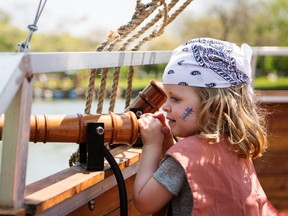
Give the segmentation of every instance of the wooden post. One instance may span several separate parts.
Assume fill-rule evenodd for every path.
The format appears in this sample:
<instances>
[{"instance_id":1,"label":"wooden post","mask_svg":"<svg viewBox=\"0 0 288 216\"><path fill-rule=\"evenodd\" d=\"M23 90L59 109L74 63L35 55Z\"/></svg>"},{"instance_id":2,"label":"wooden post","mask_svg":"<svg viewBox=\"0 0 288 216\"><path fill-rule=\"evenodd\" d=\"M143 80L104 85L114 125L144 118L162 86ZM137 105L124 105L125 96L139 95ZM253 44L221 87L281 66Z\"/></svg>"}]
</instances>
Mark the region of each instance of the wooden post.
<instances>
[{"instance_id":1,"label":"wooden post","mask_svg":"<svg viewBox=\"0 0 288 216\"><path fill-rule=\"evenodd\" d=\"M26 76L29 72L28 68L30 64L29 59L28 60L24 58L19 68L23 73L26 77L22 80L16 82L22 82L17 92L5 113L5 124L3 130L3 137L2 156L0 180L0 215L7 214L7 209L11 209L11 213L18 209L23 208L26 176L27 161L29 137L31 108L33 88L33 78Z\"/></svg>"}]
</instances>

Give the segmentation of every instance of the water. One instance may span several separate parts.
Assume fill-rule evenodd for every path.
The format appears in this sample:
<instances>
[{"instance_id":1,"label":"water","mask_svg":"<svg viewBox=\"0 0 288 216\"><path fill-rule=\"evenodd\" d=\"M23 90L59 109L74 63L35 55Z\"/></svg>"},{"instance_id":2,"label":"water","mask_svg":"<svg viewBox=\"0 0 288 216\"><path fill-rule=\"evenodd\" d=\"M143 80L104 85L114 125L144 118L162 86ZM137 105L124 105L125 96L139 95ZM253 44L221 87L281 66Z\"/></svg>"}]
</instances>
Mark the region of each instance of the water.
<instances>
[{"instance_id":1,"label":"water","mask_svg":"<svg viewBox=\"0 0 288 216\"><path fill-rule=\"evenodd\" d=\"M26 185L46 177L69 167L69 161L70 155L78 149L78 144L72 143L35 143L30 142L29 145L28 161L27 166ZM31 110L32 114L69 114L84 113L85 105L85 100L54 100L52 101L34 100ZM115 108L114 113L120 113L124 111L125 101L122 99L118 99ZM109 101L105 101L103 109L103 113L108 113ZM97 106L94 102L91 109L91 114L95 114Z\"/></svg>"}]
</instances>

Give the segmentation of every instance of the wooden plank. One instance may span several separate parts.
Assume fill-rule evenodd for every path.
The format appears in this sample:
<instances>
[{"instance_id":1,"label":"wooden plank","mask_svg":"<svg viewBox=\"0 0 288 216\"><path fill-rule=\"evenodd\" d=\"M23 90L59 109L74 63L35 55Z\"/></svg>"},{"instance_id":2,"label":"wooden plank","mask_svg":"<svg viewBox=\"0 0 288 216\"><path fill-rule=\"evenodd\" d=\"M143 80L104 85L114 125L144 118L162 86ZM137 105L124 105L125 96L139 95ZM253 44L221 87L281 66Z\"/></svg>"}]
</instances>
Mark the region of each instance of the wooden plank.
<instances>
[{"instance_id":1,"label":"wooden plank","mask_svg":"<svg viewBox=\"0 0 288 216\"><path fill-rule=\"evenodd\" d=\"M288 47L284 47L268 46L265 46L261 47L252 47L253 53L253 55L267 55L271 56L276 55L283 56L288 55Z\"/></svg>"},{"instance_id":2,"label":"wooden plank","mask_svg":"<svg viewBox=\"0 0 288 216\"><path fill-rule=\"evenodd\" d=\"M287 201L287 205L288 203L288 175L284 176L272 176L274 175L268 176L260 176L262 175L258 176L262 186L263 186L264 190L266 193L268 197L268 198L273 197L285 198Z\"/></svg>"},{"instance_id":3,"label":"wooden plank","mask_svg":"<svg viewBox=\"0 0 288 216\"><path fill-rule=\"evenodd\" d=\"M277 96L287 96L288 98L288 90L256 90L255 93L260 96L272 96L270 97Z\"/></svg>"},{"instance_id":4,"label":"wooden plank","mask_svg":"<svg viewBox=\"0 0 288 216\"><path fill-rule=\"evenodd\" d=\"M287 137L288 123L287 119L288 113L288 103L273 104L269 103L267 104L263 104L264 108L267 109L268 113L269 113L267 119L268 133L269 143L269 147L268 151L288 152L288 144Z\"/></svg>"},{"instance_id":5,"label":"wooden plank","mask_svg":"<svg viewBox=\"0 0 288 216\"><path fill-rule=\"evenodd\" d=\"M88 204L82 206L69 214L69 216L80 216L84 215L95 216L101 215L118 216L120 215L120 205L118 197L118 190L117 186L114 186L114 187L110 189L106 192L99 196L95 198L95 209L91 211L89 208ZM128 215L131 216L145 216L148 214L144 214L140 212L135 208L133 200L133 186L135 178L135 175L132 176L125 180L127 192L128 204Z\"/></svg>"},{"instance_id":6,"label":"wooden plank","mask_svg":"<svg viewBox=\"0 0 288 216\"><path fill-rule=\"evenodd\" d=\"M25 196L25 205L27 208L27 212L30 213L30 212L37 213L41 212L49 208L82 191L101 181L104 177L104 172L88 172L80 167L74 167L69 169L70 173L69 177L54 183L50 185L49 184L45 187L31 194ZM57 177L57 175L54 176Z\"/></svg>"},{"instance_id":7,"label":"wooden plank","mask_svg":"<svg viewBox=\"0 0 288 216\"><path fill-rule=\"evenodd\" d=\"M40 212L36 215L42 216L59 215L66 215L72 212L76 209L83 205L85 205L86 206L88 202L98 196L99 196L104 193L108 190L117 185L116 181L114 176L111 175L98 183L80 193L74 195L70 198L65 200L58 204L42 212ZM133 165L126 168L122 171L124 179L136 174L137 163ZM29 210L34 210L32 209L27 209L27 212L32 215L34 215L36 211L32 212Z\"/></svg>"},{"instance_id":8,"label":"wooden plank","mask_svg":"<svg viewBox=\"0 0 288 216\"><path fill-rule=\"evenodd\" d=\"M64 215L70 212L97 196L103 193L117 184L110 168L106 165L106 172L89 172L78 166L79 167L72 167L39 181L26 187L25 205L27 209L27 213L31 214L52 215L56 212L62 212L61 215ZM120 168L123 169L123 176L128 177L135 174L137 169L137 162L136 158L140 159L139 155L141 151L130 149L115 156ZM72 209L68 208L69 205Z\"/></svg>"},{"instance_id":9,"label":"wooden plank","mask_svg":"<svg viewBox=\"0 0 288 216\"><path fill-rule=\"evenodd\" d=\"M276 151L278 152L270 151L268 151L268 152L264 154L264 156L255 160L254 161L255 168L259 176L282 176L284 177L288 175L288 163L287 156L288 152L287 150L283 152Z\"/></svg>"},{"instance_id":10,"label":"wooden plank","mask_svg":"<svg viewBox=\"0 0 288 216\"><path fill-rule=\"evenodd\" d=\"M288 213L288 203L287 198L271 197L268 198L271 200L269 200L272 204L278 211Z\"/></svg>"},{"instance_id":11,"label":"wooden plank","mask_svg":"<svg viewBox=\"0 0 288 216\"><path fill-rule=\"evenodd\" d=\"M4 125L3 132L3 137L2 158L0 178L0 206L8 206L17 209L23 207L27 165L29 135L29 122L31 110L33 87L33 80L24 79L20 88L17 92L15 97L9 106L5 114L7 120Z\"/></svg>"},{"instance_id":12,"label":"wooden plank","mask_svg":"<svg viewBox=\"0 0 288 216\"><path fill-rule=\"evenodd\" d=\"M157 64L166 63L169 61L172 51L115 51L109 52L105 51L105 52L59 52L51 53L47 52L43 53L28 53L31 58L33 73L45 73L61 71L74 70L86 69L99 68L104 68L135 65Z\"/></svg>"}]
</instances>

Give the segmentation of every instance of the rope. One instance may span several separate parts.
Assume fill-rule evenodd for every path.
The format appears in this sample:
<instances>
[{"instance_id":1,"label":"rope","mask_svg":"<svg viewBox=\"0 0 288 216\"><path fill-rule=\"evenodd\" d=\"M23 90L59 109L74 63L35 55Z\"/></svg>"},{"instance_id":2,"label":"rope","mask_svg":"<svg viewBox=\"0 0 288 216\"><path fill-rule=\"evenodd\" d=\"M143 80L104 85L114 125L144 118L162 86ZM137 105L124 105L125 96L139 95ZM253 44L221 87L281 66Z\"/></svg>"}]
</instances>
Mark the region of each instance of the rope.
<instances>
[{"instance_id":1,"label":"rope","mask_svg":"<svg viewBox=\"0 0 288 216\"><path fill-rule=\"evenodd\" d=\"M167 24L170 24L183 10L194 0L188 0L183 4L181 4L183 5L179 7L175 12L175 13L172 14ZM178 1L176 0L172 0L176 2Z\"/></svg>"},{"instance_id":2,"label":"rope","mask_svg":"<svg viewBox=\"0 0 288 216\"><path fill-rule=\"evenodd\" d=\"M127 87L125 95L125 109L130 105L132 94L132 84L134 73L134 68L135 67L131 66L130 65L129 70L127 82Z\"/></svg>"},{"instance_id":3,"label":"rope","mask_svg":"<svg viewBox=\"0 0 288 216\"><path fill-rule=\"evenodd\" d=\"M85 108L85 114L90 114L91 108L92 103L94 94L94 88L96 77L96 71L98 70L94 69L91 69L89 79L89 87L88 87L86 103Z\"/></svg>"},{"instance_id":4,"label":"rope","mask_svg":"<svg viewBox=\"0 0 288 216\"><path fill-rule=\"evenodd\" d=\"M118 28L117 32L119 37L115 38L115 40L111 42L111 43L108 48L108 50L112 50L115 46L117 44L121 41L137 28L140 24L156 10L158 6L158 4L157 4L159 0L153 0L153 1L145 6L141 5L141 9L137 9L137 7L136 6L136 10L132 17L132 18L128 23L127 25L124 25L119 28Z\"/></svg>"},{"instance_id":5,"label":"rope","mask_svg":"<svg viewBox=\"0 0 288 216\"><path fill-rule=\"evenodd\" d=\"M42 0L40 0L36 14L34 20L33 24L28 25L27 27L30 32L29 33L25 41L20 43L18 43L18 51L21 52L28 52L30 48L30 42L32 38L33 33L38 30L37 23L42 13L44 8L47 1L48 0L45 0L43 4L42 5Z\"/></svg>"},{"instance_id":6,"label":"rope","mask_svg":"<svg viewBox=\"0 0 288 216\"><path fill-rule=\"evenodd\" d=\"M111 31L107 37L107 40L102 43L98 46L97 51L108 50L108 51L112 51L116 44L124 38L145 20L157 7L156 0L146 5L142 4L140 4L140 1L137 1L137 4L134 15L132 17L131 21L126 25L124 25L118 28L117 33L112 32ZM98 97L98 102L97 113L102 113L105 96L106 84L108 69L103 69L102 72L101 82ZM114 109L116 100L118 84L117 77L119 80L119 73L118 75L114 73L113 84L109 110L111 113ZM149 8L149 9L147 13L147 8ZM90 83L89 86L90 88ZM94 84L93 87L94 89Z\"/></svg>"},{"instance_id":7,"label":"rope","mask_svg":"<svg viewBox=\"0 0 288 216\"><path fill-rule=\"evenodd\" d=\"M163 32L164 34L164 30L168 22L168 10L167 5L164 0L162 0L162 3L164 7L163 14L164 20L163 18L163 23L161 27L158 31L154 30L149 36L145 37L141 40L139 42L132 50L137 50L146 42L151 40L151 39L161 35ZM159 20L158 17L162 17L161 12L160 10L160 13L155 18L152 23L154 24L155 21L155 23Z\"/></svg>"},{"instance_id":8,"label":"rope","mask_svg":"<svg viewBox=\"0 0 288 216\"><path fill-rule=\"evenodd\" d=\"M104 69L102 69L102 71L101 82L98 96L99 96L97 109L96 113L101 114L103 109L104 100L105 98L106 82L108 74L108 69L106 68Z\"/></svg>"},{"instance_id":9,"label":"rope","mask_svg":"<svg viewBox=\"0 0 288 216\"><path fill-rule=\"evenodd\" d=\"M115 32L111 32L107 35L107 39L97 47L96 51L102 51L104 50L108 51L117 50L121 51L128 50L128 47L133 43L137 44L130 50L138 50L145 43L150 40L163 34L166 26L170 23L189 5L192 0L186 0L169 18L168 14L171 10L180 0L171 0L168 6L165 0L153 0L146 4L141 3L141 0L136 0L136 7L131 19L128 23L119 27ZM98 106L96 112L98 113L102 113L106 90L106 82L108 74L108 69L101 69L101 81L98 96ZM120 68L118 67L114 69L112 90L110 97L110 102L109 111L112 112L115 106L120 75ZM86 104L85 113L90 113L93 97L96 74L96 69L91 69L89 80L89 85ZM132 82L134 70L134 67L129 67L129 71L127 83L127 88L125 94L125 107L129 106L131 100L132 90ZM153 14L156 9L162 5L163 10L161 10L145 25L133 34L133 33L147 18ZM148 36L140 37L160 20L162 17L162 22L160 27L157 27L148 34ZM120 46L121 41L122 45Z\"/></svg>"},{"instance_id":10,"label":"rope","mask_svg":"<svg viewBox=\"0 0 288 216\"><path fill-rule=\"evenodd\" d=\"M109 112L113 112L114 111L117 95L118 86L119 82L120 74L120 67L116 67L114 72L113 81L112 90L110 98ZM121 51L125 50L126 46L135 39L139 37L138 35L134 36L133 35L132 39L128 40L127 41L120 49ZM144 29L148 29L151 25L145 28L141 28L145 30L142 30L142 32L147 31ZM114 47L115 44L112 44L108 47L110 48ZM143 20L141 17L141 22L137 22L137 25L139 25ZM142 12L144 7L144 5L141 9ZM139 35L142 34L140 31ZM140 10L139 11L136 12L139 12ZM133 69L132 71L134 71ZM146 15L147 17L147 14Z\"/></svg>"},{"instance_id":11,"label":"rope","mask_svg":"<svg viewBox=\"0 0 288 216\"><path fill-rule=\"evenodd\" d=\"M113 81L112 90L110 98L111 98L109 108L109 112L113 112L114 110L117 94L118 87L120 75L120 67L116 67L114 72Z\"/></svg>"},{"instance_id":12,"label":"rope","mask_svg":"<svg viewBox=\"0 0 288 216\"><path fill-rule=\"evenodd\" d=\"M117 94L119 80L120 74L120 69L118 66L115 70L113 79L113 83L110 104L109 110L110 112L114 111ZM130 43L136 39L157 22L162 16L160 10L160 16L159 13L156 17L133 36L124 43L120 49L121 50L125 50L126 46ZM158 32L154 32L146 39L148 40L153 37L155 37L159 34L163 32L167 22L168 16L167 6L165 2L165 1L162 0L161 2L164 6L164 19L163 24ZM130 103L132 91L132 79L133 75L130 74L135 71L133 70L135 69L131 70L131 66L129 69L130 80L128 80L129 89L128 86L126 92L126 93L130 94L126 97L125 107L129 106L128 101ZM142 45L145 41L147 40L142 40ZM141 46L139 45L140 46L136 47L137 49ZM130 91L130 93L127 92Z\"/></svg>"}]
</instances>

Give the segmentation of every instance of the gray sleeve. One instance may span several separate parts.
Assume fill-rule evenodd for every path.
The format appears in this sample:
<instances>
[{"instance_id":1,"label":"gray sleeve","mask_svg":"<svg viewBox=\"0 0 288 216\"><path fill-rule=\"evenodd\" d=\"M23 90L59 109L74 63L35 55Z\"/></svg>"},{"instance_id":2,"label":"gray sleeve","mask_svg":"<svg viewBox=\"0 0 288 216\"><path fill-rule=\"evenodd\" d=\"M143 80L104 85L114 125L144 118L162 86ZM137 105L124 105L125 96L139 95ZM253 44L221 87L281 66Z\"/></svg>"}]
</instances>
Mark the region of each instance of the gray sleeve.
<instances>
[{"instance_id":1,"label":"gray sleeve","mask_svg":"<svg viewBox=\"0 0 288 216\"><path fill-rule=\"evenodd\" d=\"M173 194L174 194L176 197L183 187L182 187L186 179L186 176L183 168L180 163L170 156L166 156L162 161L159 167L153 175L153 177Z\"/></svg>"}]
</instances>

